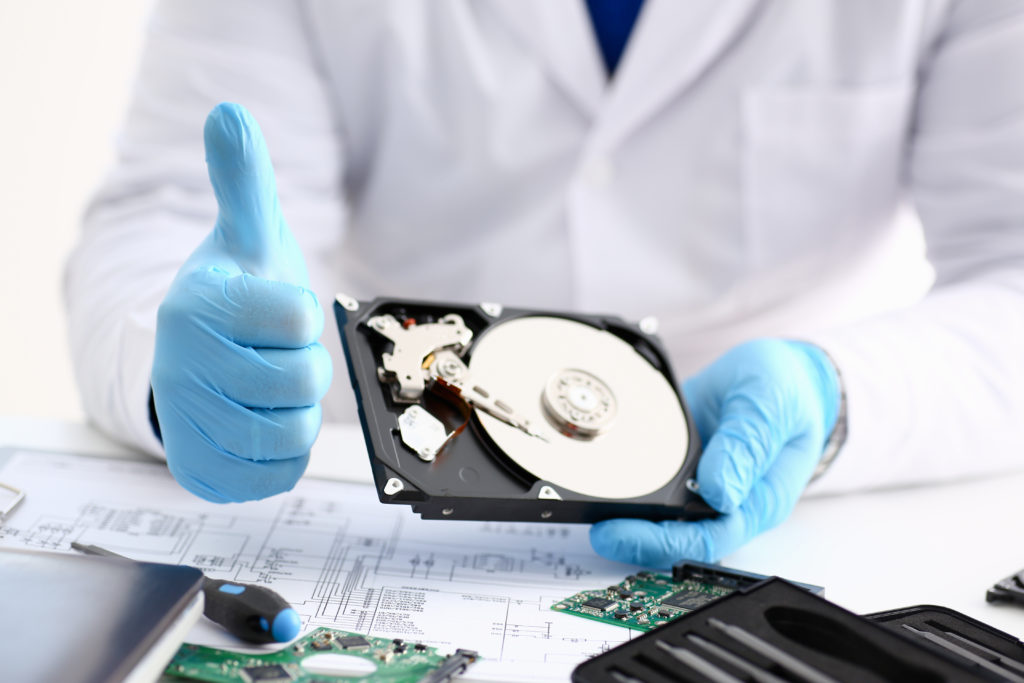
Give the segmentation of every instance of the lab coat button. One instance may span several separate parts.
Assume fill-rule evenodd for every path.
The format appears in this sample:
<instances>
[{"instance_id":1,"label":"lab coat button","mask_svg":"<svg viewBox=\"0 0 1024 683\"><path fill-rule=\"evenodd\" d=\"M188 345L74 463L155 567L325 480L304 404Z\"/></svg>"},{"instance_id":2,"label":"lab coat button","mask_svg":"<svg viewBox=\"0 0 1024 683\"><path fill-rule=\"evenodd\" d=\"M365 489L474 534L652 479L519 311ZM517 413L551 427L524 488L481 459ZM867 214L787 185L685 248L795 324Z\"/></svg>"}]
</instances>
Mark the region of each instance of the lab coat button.
<instances>
[{"instance_id":1,"label":"lab coat button","mask_svg":"<svg viewBox=\"0 0 1024 683\"><path fill-rule=\"evenodd\" d=\"M591 159L587 162L583 169L583 176L590 185L596 188L606 188L611 184L614 178L614 167L610 159L606 157L599 157Z\"/></svg>"}]
</instances>

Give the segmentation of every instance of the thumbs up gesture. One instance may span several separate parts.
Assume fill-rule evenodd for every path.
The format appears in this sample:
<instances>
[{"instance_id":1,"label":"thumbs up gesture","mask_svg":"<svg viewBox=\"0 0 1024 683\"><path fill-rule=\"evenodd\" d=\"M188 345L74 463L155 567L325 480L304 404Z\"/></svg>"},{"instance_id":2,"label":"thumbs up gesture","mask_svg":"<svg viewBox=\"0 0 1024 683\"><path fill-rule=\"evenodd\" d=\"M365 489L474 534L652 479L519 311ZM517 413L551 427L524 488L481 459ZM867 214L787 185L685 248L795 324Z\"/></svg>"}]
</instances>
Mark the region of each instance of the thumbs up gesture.
<instances>
[{"instance_id":1,"label":"thumbs up gesture","mask_svg":"<svg viewBox=\"0 0 1024 683\"><path fill-rule=\"evenodd\" d=\"M170 471L187 490L213 502L235 502L266 497L292 488L302 474L321 424L320 402L330 383L332 371L328 352L317 342L324 325L323 311L310 287L303 257L281 213L272 165L260 128L250 114L240 105L220 104L207 117L204 133L208 170L220 211L214 228L179 271L159 309L151 381L156 412Z\"/></svg>"}]
</instances>

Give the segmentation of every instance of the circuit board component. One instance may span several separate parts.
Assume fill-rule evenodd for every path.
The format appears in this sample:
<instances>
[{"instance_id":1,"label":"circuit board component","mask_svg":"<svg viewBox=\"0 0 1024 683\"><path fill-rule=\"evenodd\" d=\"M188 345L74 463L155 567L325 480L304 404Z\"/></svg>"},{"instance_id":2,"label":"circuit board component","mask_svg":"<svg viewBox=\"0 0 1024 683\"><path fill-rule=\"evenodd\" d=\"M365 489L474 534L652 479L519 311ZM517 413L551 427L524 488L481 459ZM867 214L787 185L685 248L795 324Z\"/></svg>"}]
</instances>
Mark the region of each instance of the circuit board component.
<instances>
[{"instance_id":1,"label":"circuit board component","mask_svg":"<svg viewBox=\"0 0 1024 683\"><path fill-rule=\"evenodd\" d=\"M459 649L449 657L422 643L407 643L401 639L378 638L327 628L318 628L280 651L266 654L247 654L188 644L181 647L164 672L168 676L212 683L325 683L329 681L382 681L388 683L440 683L451 680L479 658L475 651ZM304 661L324 661L324 655L357 658L358 667L343 667L333 673L325 673L320 666L304 665Z\"/></svg>"},{"instance_id":2,"label":"circuit board component","mask_svg":"<svg viewBox=\"0 0 1024 683\"><path fill-rule=\"evenodd\" d=\"M642 631L648 631L740 589L757 583L769 577L707 564L687 561L675 564L671 576L644 571L628 576L621 582L606 588L583 591L551 605L553 610ZM818 595L823 595L824 588L796 582L796 585Z\"/></svg>"}]
</instances>

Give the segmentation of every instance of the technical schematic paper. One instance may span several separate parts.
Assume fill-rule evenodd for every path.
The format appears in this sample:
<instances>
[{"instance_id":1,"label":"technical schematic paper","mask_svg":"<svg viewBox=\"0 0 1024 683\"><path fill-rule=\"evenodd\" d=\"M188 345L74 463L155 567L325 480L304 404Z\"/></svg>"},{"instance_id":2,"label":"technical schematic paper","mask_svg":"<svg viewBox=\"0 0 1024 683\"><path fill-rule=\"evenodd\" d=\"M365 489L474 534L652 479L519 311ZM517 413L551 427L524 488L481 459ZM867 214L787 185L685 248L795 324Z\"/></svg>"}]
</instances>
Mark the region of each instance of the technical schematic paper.
<instances>
[{"instance_id":1,"label":"technical schematic paper","mask_svg":"<svg viewBox=\"0 0 1024 683\"><path fill-rule=\"evenodd\" d=\"M264 584L279 592L302 616L304 631L323 626L425 643L448 653L459 647L477 650L484 659L468 671L469 680L568 680L573 666L636 635L629 630L553 612L549 605L577 591L619 582L631 567L599 559L590 548L585 525L428 521L413 515L407 507L382 505L370 486L305 479L293 491L263 501L224 505L204 502L180 488L161 464L21 450L13 454L0 471L0 479L27 492L21 506L0 524L0 546L70 552L70 541L99 545L137 560L189 564L201 568L212 578ZM204 620L185 640L217 647L238 647L238 642Z\"/></svg>"}]
</instances>

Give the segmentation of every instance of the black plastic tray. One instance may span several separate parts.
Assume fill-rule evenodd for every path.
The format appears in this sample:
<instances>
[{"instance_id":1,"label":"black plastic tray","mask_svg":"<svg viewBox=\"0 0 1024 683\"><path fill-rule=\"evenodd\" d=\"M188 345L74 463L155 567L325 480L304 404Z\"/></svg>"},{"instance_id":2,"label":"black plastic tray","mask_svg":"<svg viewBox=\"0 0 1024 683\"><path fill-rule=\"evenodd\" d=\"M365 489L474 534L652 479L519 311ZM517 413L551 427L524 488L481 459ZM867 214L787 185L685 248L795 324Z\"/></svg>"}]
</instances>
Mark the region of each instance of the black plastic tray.
<instances>
[{"instance_id":1,"label":"black plastic tray","mask_svg":"<svg viewBox=\"0 0 1024 683\"><path fill-rule=\"evenodd\" d=\"M687 681L716 683L802 681L927 682L1014 681L1024 663L1024 650L1019 640L951 610L929 607L908 608L862 617L776 577L731 594L578 666L571 679L579 683L654 683ZM929 641L903 625L919 630L943 631L938 637L949 639L948 632L973 641L974 645L956 642L975 655L975 659ZM1024 681L1024 668L1019 674Z\"/></svg>"}]
</instances>

